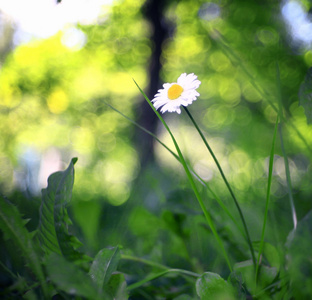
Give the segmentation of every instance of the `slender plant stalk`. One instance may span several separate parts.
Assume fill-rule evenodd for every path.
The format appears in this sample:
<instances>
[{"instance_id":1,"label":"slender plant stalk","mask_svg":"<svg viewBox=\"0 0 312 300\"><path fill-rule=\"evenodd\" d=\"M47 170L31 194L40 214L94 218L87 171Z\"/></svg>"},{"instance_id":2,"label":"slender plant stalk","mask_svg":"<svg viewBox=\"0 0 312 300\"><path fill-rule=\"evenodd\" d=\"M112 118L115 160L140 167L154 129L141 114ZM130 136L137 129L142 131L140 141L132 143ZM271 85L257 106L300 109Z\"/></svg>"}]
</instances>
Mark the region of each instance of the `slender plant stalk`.
<instances>
[{"instance_id":1,"label":"slender plant stalk","mask_svg":"<svg viewBox=\"0 0 312 300\"><path fill-rule=\"evenodd\" d=\"M285 170L286 176L287 187L291 210L294 228L295 230L297 226L297 217L292 192L292 188L290 172L288 160L284 145L283 139L282 126L283 115L281 87L280 78L279 66L277 62L276 67L277 78L278 92L278 98L279 110L278 112L280 120L279 128L279 134L281 143L281 147L284 159Z\"/></svg>"},{"instance_id":2,"label":"slender plant stalk","mask_svg":"<svg viewBox=\"0 0 312 300\"><path fill-rule=\"evenodd\" d=\"M216 35L217 33L218 39L218 45L226 52L227 56L231 59L232 63L238 65L247 76L249 80L249 81L252 85L259 93L262 97L264 99L269 103L275 112L279 114L279 109L269 98L272 96L266 91L261 89L256 82L255 78L254 77L246 68L239 57L238 56L227 44L228 44L224 36L221 35L221 33L215 30ZM287 120L287 125L291 127L302 141L308 150L312 153L312 149L310 144L309 144L301 133L297 128L292 122L291 120ZM286 119L282 114L280 117L280 121L285 121Z\"/></svg>"},{"instance_id":3,"label":"slender plant stalk","mask_svg":"<svg viewBox=\"0 0 312 300\"><path fill-rule=\"evenodd\" d=\"M122 254L121 255L121 259L134 261L137 262L145 264L150 266L153 267L165 270L171 269L170 268L164 265L157 263L154 262L146 259L130 255Z\"/></svg>"},{"instance_id":4,"label":"slender plant stalk","mask_svg":"<svg viewBox=\"0 0 312 300\"><path fill-rule=\"evenodd\" d=\"M121 258L125 260L129 260L141 263L154 267L168 271L169 270L174 270L187 275L195 277L200 277L200 275L196 273L189 271L181 269L172 269L167 266L142 258L136 257L135 256L122 254L121 257Z\"/></svg>"},{"instance_id":5,"label":"slender plant stalk","mask_svg":"<svg viewBox=\"0 0 312 300\"><path fill-rule=\"evenodd\" d=\"M140 281L128 286L127 290L132 290L139 287L148 282L168 274L169 273L177 273L182 275L183 276L193 277L197 278L201 276L200 275L196 273L189 271L181 269L171 269L165 265L159 264L149 260L129 255L122 254L121 257L122 259L127 260L133 261L141 263L157 268L164 270L164 271L151 275Z\"/></svg>"},{"instance_id":6,"label":"slender plant stalk","mask_svg":"<svg viewBox=\"0 0 312 300\"><path fill-rule=\"evenodd\" d=\"M265 211L261 237L259 250L258 255L257 263L255 280L257 285L257 283L259 274L260 264L260 259L262 254L264 243L264 239L265 231L267 220L268 211L270 196L270 194L272 179L273 168L274 156L275 143L276 139L278 124L278 118L277 116L274 132L271 150L270 155L269 164L268 181L266 199Z\"/></svg>"},{"instance_id":7,"label":"slender plant stalk","mask_svg":"<svg viewBox=\"0 0 312 300\"><path fill-rule=\"evenodd\" d=\"M243 231L241 227L233 216L230 212L229 210L219 197L210 187L207 182L205 182L190 166L190 170L193 175L207 190L218 203L235 225L240 232L240 233L244 235ZM117 109L109 104L105 102L102 102L125 118L130 122L145 132L150 135L168 151L181 163L181 161L178 155L177 155L168 147L154 134L130 118L125 115Z\"/></svg>"},{"instance_id":8,"label":"slender plant stalk","mask_svg":"<svg viewBox=\"0 0 312 300\"><path fill-rule=\"evenodd\" d=\"M211 217L203 202L203 201L194 181L193 177L188 167L180 149L171 131L166 123L159 113L154 107L150 100L136 82L134 79L135 84L138 88L144 97L158 117L163 124L170 135L179 156L181 163L182 164L186 174L194 192L200 206L203 212L207 222L220 247L223 254L230 270L232 273L232 267L229 258L225 249L222 241L218 233L217 232Z\"/></svg>"},{"instance_id":9,"label":"slender plant stalk","mask_svg":"<svg viewBox=\"0 0 312 300\"><path fill-rule=\"evenodd\" d=\"M166 275L170 273L177 273L181 275L184 275L193 277L197 278L201 276L200 275L195 273L180 269L170 269L163 271L156 274L153 274L140 281L130 285L127 288L128 291L132 290L139 287L148 282L154 280L158 278Z\"/></svg>"},{"instance_id":10,"label":"slender plant stalk","mask_svg":"<svg viewBox=\"0 0 312 300\"><path fill-rule=\"evenodd\" d=\"M241 219L243 224L244 229L246 236L247 242L249 246L254 266L256 266L256 260L253 247L245 220L241 209L234 193L230 185L227 180L223 171L214 153L208 143L202 132L198 126L196 122L187 108L183 106L186 112L190 118L193 124L197 130L201 137L204 143L211 155L218 168L221 175L231 195L238 210Z\"/></svg>"},{"instance_id":11,"label":"slender plant stalk","mask_svg":"<svg viewBox=\"0 0 312 300\"><path fill-rule=\"evenodd\" d=\"M290 204L291 209L292 213L292 216L294 228L295 230L297 226L297 218L296 211L295 207L292 193L292 189L291 178L290 173L288 160L284 145L283 139L282 128L281 124L279 124L279 132L281 143L281 147L284 159L285 168L287 187Z\"/></svg>"}]
</instances>

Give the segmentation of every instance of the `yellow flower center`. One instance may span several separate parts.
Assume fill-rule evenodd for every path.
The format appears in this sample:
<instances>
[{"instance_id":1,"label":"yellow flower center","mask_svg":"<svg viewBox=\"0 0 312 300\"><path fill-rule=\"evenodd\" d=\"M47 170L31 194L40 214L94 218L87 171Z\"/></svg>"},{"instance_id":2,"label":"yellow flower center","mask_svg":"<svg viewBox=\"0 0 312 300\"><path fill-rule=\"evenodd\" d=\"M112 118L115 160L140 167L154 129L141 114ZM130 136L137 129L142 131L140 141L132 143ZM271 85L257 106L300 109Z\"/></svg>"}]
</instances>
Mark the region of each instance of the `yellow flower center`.
<instances>
[{"instance_id":1,"label":"yellow flower center","mask_svg":"<svg viewBox=\"0 0 312 300\"><path fill-rule=\"evenodd\" d=\"M168 97L170 100L174 100L178 98L182 94L183 90L183 89L180 85L176 84L173 84L168 90Z\"/></svg>"}]
</instances>

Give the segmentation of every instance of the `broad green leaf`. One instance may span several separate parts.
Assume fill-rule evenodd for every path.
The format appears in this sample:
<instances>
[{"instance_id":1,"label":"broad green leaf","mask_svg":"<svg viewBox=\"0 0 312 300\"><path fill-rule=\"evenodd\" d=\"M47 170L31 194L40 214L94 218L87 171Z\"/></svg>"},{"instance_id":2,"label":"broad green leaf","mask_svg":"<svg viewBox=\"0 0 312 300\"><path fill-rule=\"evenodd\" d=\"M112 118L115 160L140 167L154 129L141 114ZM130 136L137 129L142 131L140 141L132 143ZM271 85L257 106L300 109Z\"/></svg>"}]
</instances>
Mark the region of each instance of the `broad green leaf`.
<instances>
[{"instance_id":1,"label":"broad green leaf","mask_svg":"<svg viewBox=\"0 0 312 300\"><path fill-rule=\"evenodd\" d=\"M63 257L53 252L46 260L46 267L48 274L50 280L55 284L57 289L65 292L71 295L78 296L82 296L88 299L98 299L97 289L94 283L88 275L74 263L67 260Z\"/></svg>"},{"instance_id":2,"label":"broad green leaf","mask_svg":"<svg viewBox=\"0 0 312 300\"><path fill-rule=\"evenodd\" d=\"M206 272L196 281L196 291L201 300L207 300L211 299L220 300L224 300L226 299L231 300L235 300L234 291L231 285L227 283L224 279L217 274L216 273Z\"/></svg>"},{"instance_id":3,"label":"broad green leaf","mask_svg":"<svg viewBox=\"0 0 312 300\"><path fill-rule=\"evenodd\" d=\"M62 255L71 261L81 261L86 260L86 256L75 250L82 245L77 239L77 238L69 234L68 227L71 223L67 211L67 206L71 199L74 180L74 165L78 158L73 158L67 169L63 171L56 172L49 176L47 188L42 190L42 201L40 209L39 238L42 247L47 255L53 252Z\"/></svg>"},{"instance_id":4,"label":"broad green leaf","mask_svg":"<svg viewBox=\"0 0 312 300\"><path fill-rule=\"evenodd\" d=\"M296 299L312 299L312 262L311 258L312 240L312 211L310 211L302 220L297 223L297 228L290 233L287 239L286 245L288 249L287 260L287 268L289 272L291 287L293 291L293 296L296 296Z\"/></svg>"},{"instance_id":5,"label":"broad green leaf","mask_svg":"<svg viewBox=\"0 0 312 300\"><path fill-rule=\"evenodd\" d=\"M110 278L106 285L104 290L106 295L112 299L125 300L127 300L129 297L127 289L127 284L125 280L124 275L120 273L116 274L113 274Z\"/></svg>"},{"instance_id":6,"label":"broad green leaf","mask_svg":"<svg viewBox=\"0 0 312 300\"><path fill-rule=\"evenodd\" d=\"M32 238L33 234L29 233L25 226L27 220L22 219L20 214L16 207L1 196L0 197L0 227L5 237L5 238L13 240L13 241L21 251L25 259L27 264L35 275L39 281L42 287L44 293L47 298L48 293L47 286L45 281L45 277L40 263L40 259L36 251Z\"/></svg>"},{"instance_id":7,"label":"broad green leaf","mask_svg":"<svg viewBox=\"0 0 312 300\"><path fill-rule=\"evenodd\" d=\"M305 114L307 118L307 122L308 124L312 123L312 68L310 68L307 73L304 82L301 84L299 92L299 105L300 105L304 108Z\"/></svg>"},{"instance_id":8,"label":"broad green leaf","mask_svg":"<svg viewBox=\"0 0 312 300\"><path fill-rule=\"evenodd\" d=\"M89 274L100 290L102 290L104 286L109 280L113 272L116 271L119 261L121 257L119 248L118 246L110 249L102 249L96 256L91 266Z\"/></svg>"}]
</instances>

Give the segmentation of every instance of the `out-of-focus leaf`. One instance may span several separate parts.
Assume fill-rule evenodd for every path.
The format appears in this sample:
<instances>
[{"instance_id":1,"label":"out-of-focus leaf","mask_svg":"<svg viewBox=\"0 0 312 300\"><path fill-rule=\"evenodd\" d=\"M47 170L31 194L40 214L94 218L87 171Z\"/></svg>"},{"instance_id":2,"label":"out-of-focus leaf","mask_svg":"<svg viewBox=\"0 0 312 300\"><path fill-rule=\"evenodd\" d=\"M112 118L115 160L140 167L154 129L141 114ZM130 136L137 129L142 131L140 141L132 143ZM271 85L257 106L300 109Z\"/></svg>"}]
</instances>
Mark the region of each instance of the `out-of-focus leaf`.
<instances>
[{"instance_id":1,"label":"out-of-focus leaf","mask_svg":"<svg viewBox=\"0 0 312 300\"><path fill-rule=\"evenodd\" d=\"M286 245L288 249L287 261L292 291L293 289L293 295L296 296L296 299L312 299L312 257L311 253L312 245L312 211L310 211L302 220L298 222L296 229L291 232L288 236Z\"/></svg>"},{"instance_id":2,"label":"out-of-focus leaf","mask_svg":"<svg viewBox=\"0 0 312 300\"><path fill-rule=\"evenodd\" d=\"M18 274L17 277L14 273L12 277L16 280L11 285L6 287L2 286L0 290L0 298L3 299L13 299L13 298L17 293L22 294L23 294L23 299L33 299L37 300L37 296L35 294L33 290L31 290L28 284L27 279L23 277Z\"/></svg>"},{"instance_id":3,"label":"out-of-focus leaf","mask_svg":"<svg viewBox=\"0 0 312 300\"><path fill-rule=\"evenodd\" d=\"M265 258L271 267L275 267L278 269L280 268L281 262L280 257L276 248L271 244L267 242L264 242L263 251L264 252L262 252ZM253 242L253 244L255 251L257 251L259 250L260 242Z\"/></svg>"},{"instance_id":4,"label":"out-of-focus leaf","mask_svg":"<svg viewBox=\"0 0 312 300\"><path fill-rule=\"evenodd\" d=\"M123 274L119 273L120 274L113 274L105 286L104 290L106 295L110 297L111 297L111 299L125 300L129 297L127 289L127 284L126 282Z\"/></svg>"},{"instance_id":5,"label":"out-of-focus leaf","mask_svg":"<svg viewBox=\"0 0 312 300\"><path fill-rule=\"evenodd\" d=\"M82 296L88 299L99 299L98 296L96 287L94 283L89 276L76 265L72 262L67 261L65 258L53 252L46 260L46 267L50 280L55 284L57 289L65 292L71 295L78 296Z\"/></svg>"},{"instance_id":6,"label":"out-of-focus leaf","mask_svg":"<svg viewBox=\"0 0 312 300\"><path fill-rule=\"evenodd\" d=\"M119 261L121 257L119 247L113 247L115 248L107 249L102 249L96 256L91 266L89 274L93 280L97 285L100 291L102 290L104 286L109 280L113 272L116 271Z\"/></svg>"},{"instance_id":7,"label":"out-of-focus leaf","mask_svg":"<svg viewBox=\"0 0 312 300\"><path fill-rule=\"evenodd\" d=\"M32 271L38 279L43 289L45 296L49 295L48 294L47 287L45 281L45 277L41 266L40 259L36 251L32 238L33 234L29 233L25 226L28 221L23 219L20 214L16 207L1 196L0 197L0 227L5 237L5 238L13 240L13 241L21 251L28 265Z\"/></svg>"},{"instance_id":8,"label":"out-of-focus leaf","mask_svg":"<svg viewBox=\"0 0 312 300\"><path fill-rule=\"evenodd\" d=\"M235 299L234 292L232 286L227 283L224 279L217 274L216 273L206 272L196 281L196 290L199 297L203 300L207 300L211 299L222 300L228 299L229 300L233 300Z\"/></svg>"},{"instance_id":9,"label":"out-of-focus leaf","mask_svg":"<svg viewBox=\"0 0 312 300\"><path fill-rule=\"evenodd\" d=\"M312 123L312 68L310 68L307 73L304 82L301 84L299 92L299 105L300 105L304 108L305 114L307 118L307 122L308 124Z\"/></svg>"},{"instance_id":10,"label":"out-of-focus leaf","mask_svg":"<svg viewBox=\"0 0 312 300\"><path fill-rule=\"evenodd\" d=\"M230 283L236 291L236 298L239 299L246 299L246 292L244 287L243 286L244 282L243 277L241 273L236 271L233 271L229 276L228 281L229 285Z\"/></svg>"},{"instance_id":11,"label":"out-of-focus leaf","mask_svg":"<svg viewBox=\"0 0 312 300\"><path fill-rule=\"evenodd\" d=\"M255 276L253 262L250 260L246 261L240 262L234 265L234 271L241 273L248 289L252 293L256 292L255 280ZM258 279L258 283L257 288L261 288L263 289L265 288L272 283L278 274L277 268L273 267L269 267L265 265L261 265Z\"/></svg>"},{"instance_id":12,"label":"out-of-focus leaf","mask_svg":"<svg viewBox=\"0 0 312 300\"><path fill-rule=\"evenodd\" d=\"M179 295L179 296L174 298L173 300L189 300L190 298L190 296L185 294L181 294L183 295ZM192 298L194 300L198 298Z\"/></svg>"},{"instance_id":13,"label":"out-of-focus leaf","mask_svg":"<svg viewBox=\"0 0 312 300\"><path fill-rule=\"evenodd\" d=\"M68 233L68 227L71 223L68 215L66 206L67 206L71 199L74 180L74 165L78 158L73 158L65 171L56 172L49 176L48 181L48 187L42 190L42 201L40 209L39 238L42 247L47 255L53 252L64 255L69 261L82 261L88 259L85 255L75 250L77 248L82 245L76 238Z\"/></svg>"}]
</instances>

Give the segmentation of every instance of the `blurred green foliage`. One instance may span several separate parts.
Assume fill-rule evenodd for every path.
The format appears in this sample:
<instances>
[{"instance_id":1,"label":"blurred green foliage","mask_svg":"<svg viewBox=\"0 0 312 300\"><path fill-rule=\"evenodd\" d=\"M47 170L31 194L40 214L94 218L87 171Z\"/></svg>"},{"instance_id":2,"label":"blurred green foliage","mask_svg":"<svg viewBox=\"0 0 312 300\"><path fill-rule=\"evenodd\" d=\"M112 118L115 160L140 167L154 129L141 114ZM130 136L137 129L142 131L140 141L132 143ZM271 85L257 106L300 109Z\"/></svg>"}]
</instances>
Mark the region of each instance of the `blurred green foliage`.
<instances>
[{"instance_id":1,"label":"blurred green foliage","mask_svg":"<svg viewBox=\"0 0 312 300\"><path fill-rule=\"evenodd\" d=\"M205 226L202 216L180 166L170 153L155 143L155 161L142 169L134 135L137 129L124 118L105 105L105 101L131 118L140 121L136 112L144 100L133 82L133 77L143 89L148 86L150 60L155 46L151 41L152 29L150 21L144 17L143 0L122 0L108 6L96 25L80 25L67 29L48 39L32 41L15 47L0 64L0 191L22 207L23 213L37 221L38 197L40 189L46 186L47 172L52 173L56 168L63 169L72 156L78 156L71 214L76 226L72 230L83 239L86 252L96 254L104 246L121 244L130 253L175 267L190 269L201 273L210 270L227 277L226 266L219 254L211 233ZM195 73L202 83L199 89L201 96L190 108L194 117L199 123L216 154L243 207L253 241L260 240L266 191L268 160L277 113L271 105L277 105L278 92L275 65L279 64L284 115L284 142L289 159L296 209L300 220L311 208L311 185L312 131L298 99L298 92L308 68L312 66L312 51L304 48L298 55L289 45L287 32L281 18L280 1L215 1L167 0L162 23L169 28L169 36L162 46L160 79L164 82L174 82L181 73ZM235 208L213 162L193 128L182 112L181 116L169 114L164 115L188 161L215 191L237 218ZM292 227L282 152L278 142L275 156L269 221L266 239L278 248L283 246ZM239 243L240 234L204 189L199 187L207 200L207 206L211 210L234 261L245 261L247 245ZM162 278L157 285L147 287L148 294L157 289L162 297L173 283ZM142 277L147 269L123 261L120 268ZM170 137L160 125L157 134L164 143L174 149ZM79 43L69 46L68 37L69 29L81 34ZM213 15L208 8L213 2L221 13ZM176 279L177 286L183 286L183 279ZM2 256L7 257L10 251L4 250ZM143 132L140 139L147 138ZM307 11L309 3L304 1ZM33 178L33 189L29 178Z\"/></svg>"}]
</instances>

